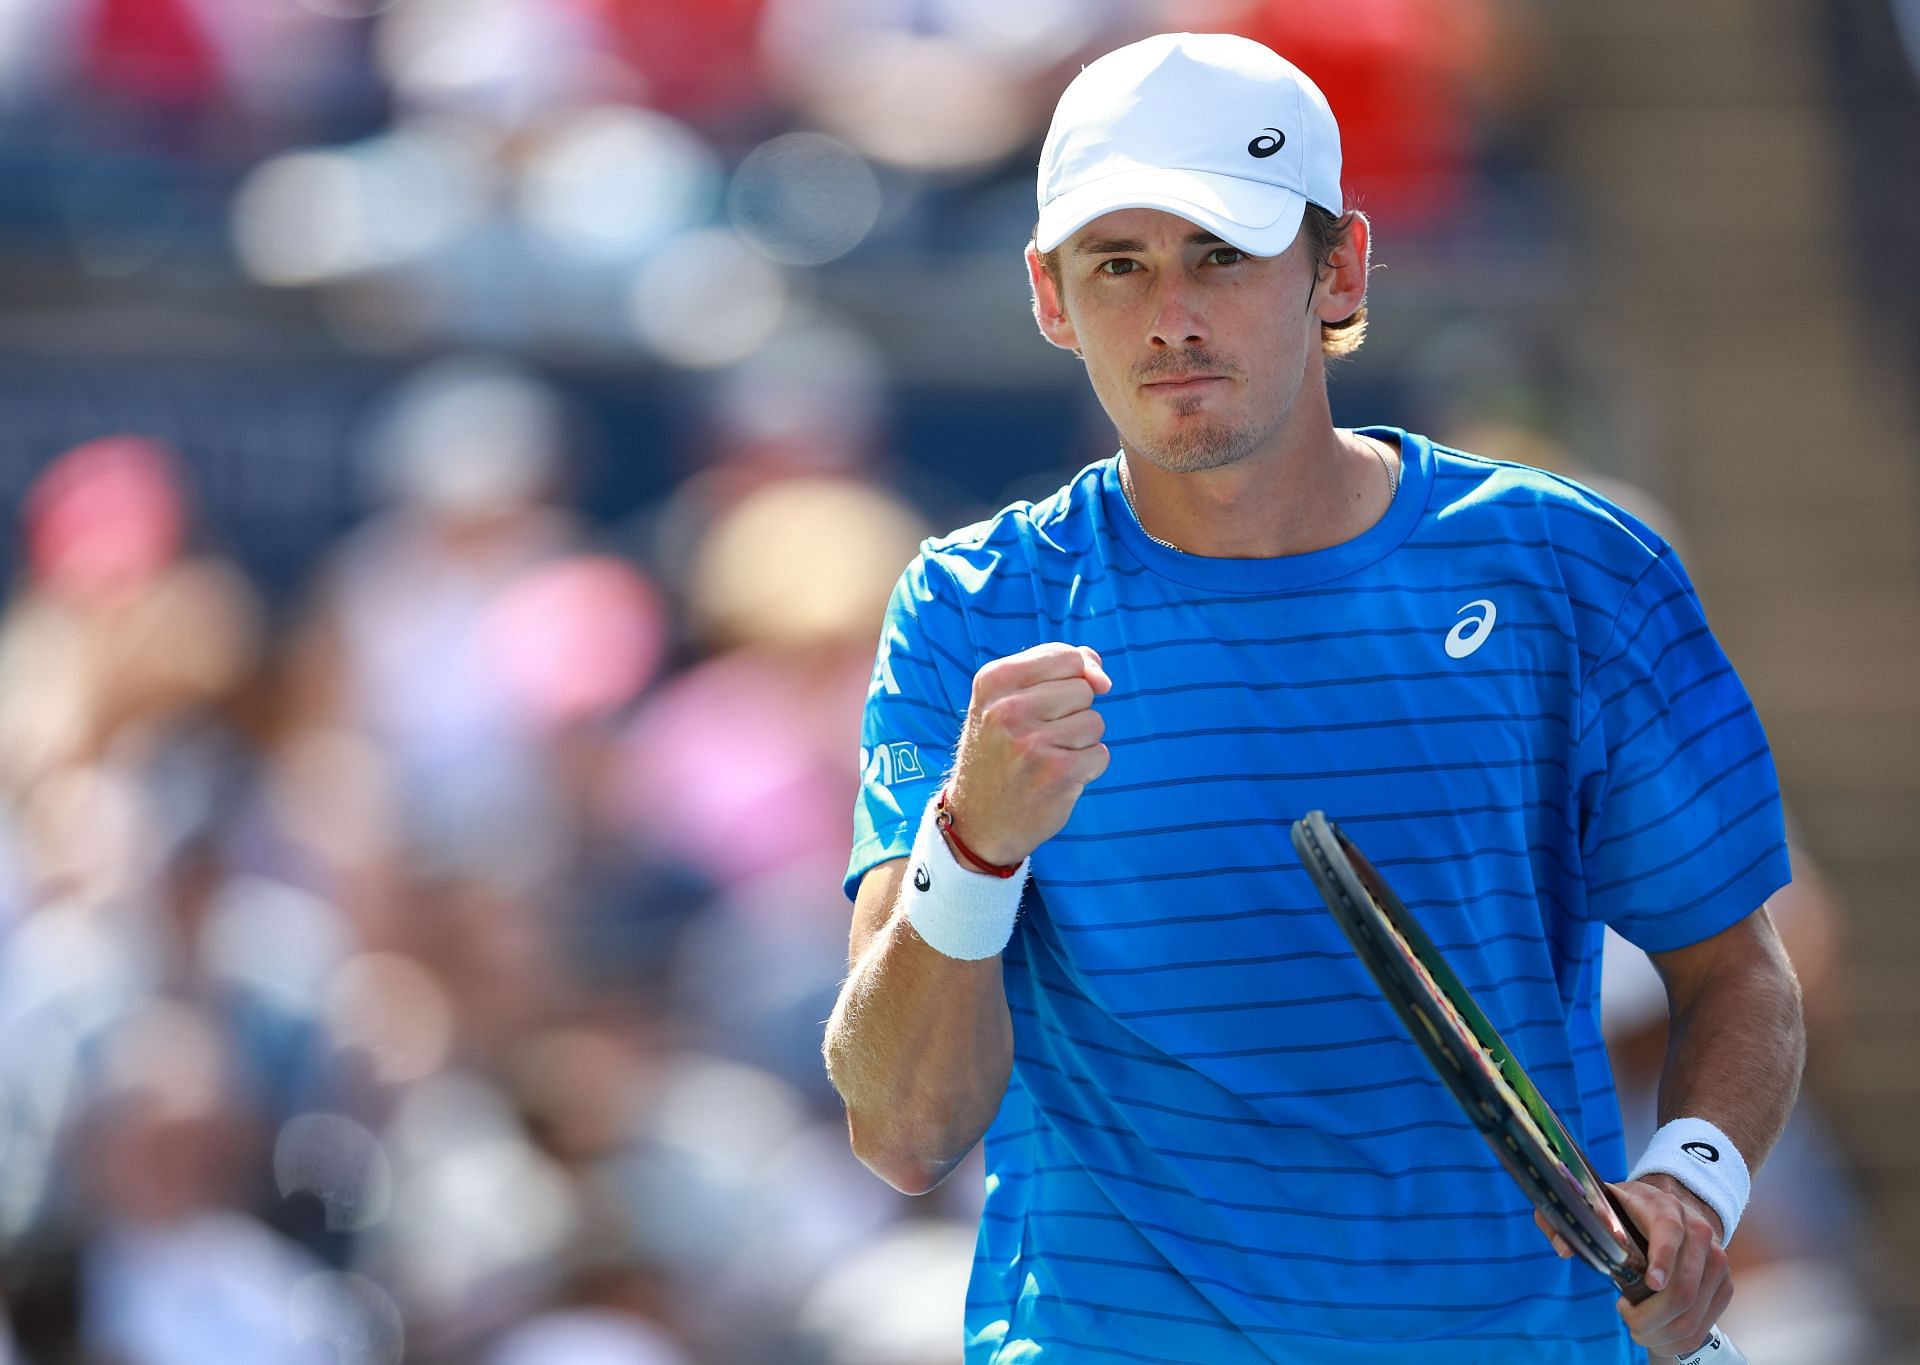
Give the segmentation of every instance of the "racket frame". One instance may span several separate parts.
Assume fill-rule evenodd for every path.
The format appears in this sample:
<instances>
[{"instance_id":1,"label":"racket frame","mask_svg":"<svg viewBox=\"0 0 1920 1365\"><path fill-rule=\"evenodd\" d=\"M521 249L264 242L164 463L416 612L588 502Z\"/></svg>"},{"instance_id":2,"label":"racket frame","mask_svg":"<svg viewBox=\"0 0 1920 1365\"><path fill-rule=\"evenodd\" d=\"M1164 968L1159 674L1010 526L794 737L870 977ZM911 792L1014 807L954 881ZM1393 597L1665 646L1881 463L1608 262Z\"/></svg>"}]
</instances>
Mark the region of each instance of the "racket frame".
<instances>
[{"instance_id":1,"label":"racket frame","mask_svg":"<svg viewBox=\"0 0 1920 1365\"><path fill-rule=\"evenodd\" d=\"M1546 1222L1577 1255L1613 1281L1632 1302L1646 1299L1646 1241L1464 985L1459 981L1416 919L1370 862L1323 812L1314 810L1292 824L1292 841L1302 863L1360 959L1444 1085Z\"/></svg>"}]
</instances>

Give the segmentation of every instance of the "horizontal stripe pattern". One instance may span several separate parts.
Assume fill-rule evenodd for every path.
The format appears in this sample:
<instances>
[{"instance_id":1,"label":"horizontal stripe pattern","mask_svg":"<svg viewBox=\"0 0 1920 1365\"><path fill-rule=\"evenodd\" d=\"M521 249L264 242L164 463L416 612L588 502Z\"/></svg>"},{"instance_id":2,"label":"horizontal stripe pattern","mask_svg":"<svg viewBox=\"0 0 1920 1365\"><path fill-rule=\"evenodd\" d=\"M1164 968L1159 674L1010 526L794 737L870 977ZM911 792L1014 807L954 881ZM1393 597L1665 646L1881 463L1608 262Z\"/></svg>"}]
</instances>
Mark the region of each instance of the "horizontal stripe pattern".
<instances>
[{"instance_id":1,"label":"horizontal stripe pattern","mask_svg":"<svg viewBox=\"0 0 1920 1365\"><path fill-rule=\"evenodd\" d=\"M1404 481L1390 515L1356 542L1286 561L1199 561L1144 546L1105 464L1089 468L1053 498L929 544L895 589L860 743L914 746L922 771L866 790L858 809L850 891L868 866L903 853L954 748L975 669L1048 639L1098 648L1115 685L1098 703L1113 763L1034 858L1034 882L1003 963L1016 1042L1013 1082L988 1140L989 1194L968 1306L969 1362L1024 1359L1022 1343L1064 1358L1236 1361L1377 1359L1383 1349L1447 1365L1484 1358L1491 1343L1546 1342L1539 1359L1635 1361L1605 1282L1550 1255L1521 1196L1360 969L1291 850L1287 825L1317 807L1346 827L1423 923L1604 1175L1623 1176L1625 1157L1595 1005L1604 924L1654 949L1696 941L1750 911L1785 878L1775 775L1758 720L1672 552L1645 526L1576 484L1389 434L1403 446Z\"/></svg>"}]
</instances>

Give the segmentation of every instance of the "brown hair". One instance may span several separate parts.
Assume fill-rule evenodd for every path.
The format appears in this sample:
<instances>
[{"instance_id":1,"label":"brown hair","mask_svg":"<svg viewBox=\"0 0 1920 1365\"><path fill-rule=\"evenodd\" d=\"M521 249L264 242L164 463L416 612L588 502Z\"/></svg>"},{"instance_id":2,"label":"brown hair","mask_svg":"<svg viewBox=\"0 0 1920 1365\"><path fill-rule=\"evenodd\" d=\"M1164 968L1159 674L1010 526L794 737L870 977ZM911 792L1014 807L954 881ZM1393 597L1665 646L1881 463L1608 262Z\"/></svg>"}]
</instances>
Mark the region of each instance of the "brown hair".
<instances>
[{"instance_id":1,"label":"brown hair","mask_svg":"<svg viewBox=\"0 0 1920 1365\"><path fill-rule=\"evenodd\" d=\"M1316 275L1328 265L1334 252L1347 243L1353 219L1350 215L1336 216L1318 205L1310 203L1306 206L1301 229ZM1366 303L1363 298L1359 308L1345 319L1322 323L1322 352L1329 359L1345 358L1355 352L1365 340L1368 321Z\"/></svg>"},{"instance_id":2,"label":"brown hair","mask_svg":"<svg viewBox=\"0 0 1920 1365\"><path fill-rule=\"evenodd\" d=\"M1327 267L1334 252L1348 241L1352 219L1347 215L1336 216L1320 206L1310 203L1305 206L1301 231L1316 274ZM1330 359L1344 358L1357 350L1364 341L1367 329L1367 306L1364 301L1353 314L1342 320L1322 323L1321 343L1323 355ZM1057 292L1062 288L1060 249L1039 254L1041 261Z\"/></svg>"}]
</instances>

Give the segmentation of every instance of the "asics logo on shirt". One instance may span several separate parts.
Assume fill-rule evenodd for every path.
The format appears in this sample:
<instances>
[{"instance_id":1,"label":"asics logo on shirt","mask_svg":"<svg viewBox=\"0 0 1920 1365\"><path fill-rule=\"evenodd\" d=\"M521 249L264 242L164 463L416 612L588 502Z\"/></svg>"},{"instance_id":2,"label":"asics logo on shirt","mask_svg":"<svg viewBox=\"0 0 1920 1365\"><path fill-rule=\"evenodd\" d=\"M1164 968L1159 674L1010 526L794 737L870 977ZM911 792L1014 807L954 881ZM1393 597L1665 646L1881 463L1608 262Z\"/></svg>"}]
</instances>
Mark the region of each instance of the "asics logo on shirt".
<instances>
[{"instance_id":1,"label":"asics logo on shirt","mask_svg":"<svg viewBox=\"0 0 1920 1365\"><path fill-rule=\"evenodd\" d=\"M1490 599L1478 599L1459 609L1457 615L1481 609L1482 614L1468 617L1458 622L1448 633L1445 640L1446 653L1456 660L1468 657L1481 647L1490 633L1497 617L1497 608Z\"/></svg>"}]
</instances>

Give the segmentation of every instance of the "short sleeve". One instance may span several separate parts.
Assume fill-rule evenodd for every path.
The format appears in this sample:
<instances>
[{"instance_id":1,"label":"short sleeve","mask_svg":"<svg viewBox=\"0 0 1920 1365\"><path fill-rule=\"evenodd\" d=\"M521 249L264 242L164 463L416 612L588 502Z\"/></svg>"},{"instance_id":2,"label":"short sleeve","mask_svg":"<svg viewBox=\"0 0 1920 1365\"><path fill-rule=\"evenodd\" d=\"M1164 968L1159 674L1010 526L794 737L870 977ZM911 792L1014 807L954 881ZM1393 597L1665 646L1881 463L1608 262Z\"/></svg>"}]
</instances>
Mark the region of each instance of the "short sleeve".
<instances>
[{"instance_id":1,"label":"short sleeve","mask_svg":"<svg viewBox=\"0 0 1920 1365\"><path fill-rule=\"evenodd\" d=\"M886 613L861 722L861 783L855 806L853 849L843 888L852 899L864 874L877 864L909 854L921 815L943 779L956 746L971 694L974 649L956 586L924 552L905 570L895 588Z\"/></svg>"},{"instance_id":2,"label":"short sleeve","mask_svg":"<svg viewBox=\"0 0 1920 1365\"><path fill-rule=\"evenodd\" d=\"M1708 626L1691 581L1669 547L1641 574L1618 613L1610 640L1582 686L1579 803L1589 911L1646 951L1663 951L1701 941L1746 917L1790 879L1777 775L1766 738L1750 697Z\"/></svg>"}]
</instances>

